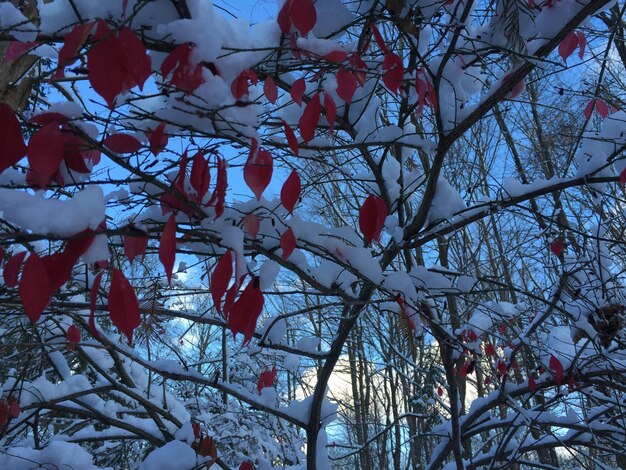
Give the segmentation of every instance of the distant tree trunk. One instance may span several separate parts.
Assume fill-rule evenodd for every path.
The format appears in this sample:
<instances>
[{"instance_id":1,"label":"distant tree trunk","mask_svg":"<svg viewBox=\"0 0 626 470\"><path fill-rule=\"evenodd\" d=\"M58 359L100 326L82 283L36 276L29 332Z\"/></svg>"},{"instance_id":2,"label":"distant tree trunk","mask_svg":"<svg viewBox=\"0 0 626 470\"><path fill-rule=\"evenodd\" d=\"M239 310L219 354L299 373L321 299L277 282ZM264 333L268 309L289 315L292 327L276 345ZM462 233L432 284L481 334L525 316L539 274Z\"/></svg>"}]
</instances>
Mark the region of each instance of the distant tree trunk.
<instances>
[{"instance_id":1,"label":"distant tree trunk","mask_svg":"<svg viewBox=\"0 0 626 470\"><path fill-rule=\"evenodd\" d=\"M37 57L26 54L18 59L9 63L0 63L0 102L7 104L17 111L25 108L34 85L34 80L27 74L38 59ZM32 21L35 21L37 12L35 0L11 0L11 3L19 7L23 14ZM9 42L0 42L0 60L4 58Z\"/></svg>"}]
</instances>

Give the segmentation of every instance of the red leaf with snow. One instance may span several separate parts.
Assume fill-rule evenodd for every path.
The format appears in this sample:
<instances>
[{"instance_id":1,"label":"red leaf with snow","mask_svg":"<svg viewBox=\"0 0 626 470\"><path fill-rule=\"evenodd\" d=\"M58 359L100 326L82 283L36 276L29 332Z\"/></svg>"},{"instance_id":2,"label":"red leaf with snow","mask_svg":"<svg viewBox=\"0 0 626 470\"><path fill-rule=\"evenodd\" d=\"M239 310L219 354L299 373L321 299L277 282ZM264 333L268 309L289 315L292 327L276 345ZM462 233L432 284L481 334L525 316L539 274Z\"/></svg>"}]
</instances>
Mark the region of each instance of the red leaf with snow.
<instances>
[{"instance_id":1,"label":"red leaf with snow","mask_svg":"<svg viewBox=\"0 0 626 470\"><path fill-rule=\"evenodd\" d=\"M117 269L112 269L111 285L108 297L108 302L110 317L112 322L121 332L127 336L129 345L132 345L132 337L134 329L140 325L140 315L139 304L134 289L121 271Z\"/></svg>"},{"instance_id":2,"label":"red leaf with snow","mask_svg":"<svg viewBox=\"0 0 626 470\"><path fill-rule=\"evenodd\" d=\"M31 253L25 263L19 285L19 294L25 312L33 325L37 322L50 301L52 291L47 271L45 265L36 253Z\"/></svg>"},{"instance_id":3,"label":"red leaf with snow","mask_svg":"<svg viewBox=\"0 0 626 470\"><path fill-rule=\"evenodd\" d=\"M20 124L13 110L7 104L0 104L0 173L4 172L6 169L15 164L26 154L26 146L22 136Z\"/></svg>"},{"instance_id":4,"label":"red leaf with snow","mask_svg":"<svg viewBox=\"0 0 626 470\"><path fill-rule=\"evenodd\" d=\"M337 86L337 94L345 103L350 104L358 85L357 79L353 73L341 66L336 76Z\"/></svg>"},{"instance_id":5,"label":"red leaf with snow","mask_svg":"<svg viewBox=\"0 0 626 470\"><path fill-rule=\"evenodd\" d=\"M567 63L567 59L575 50L579 43L579 39L576 34L572 31L570 31L565 38L560 44L558 48L558 52L561 57L565 63Z\"/></svg>"},{"instance_id":6,"label":"red leaf with snow","mask_svg":"<svg viewBox=\"0 0 626 470\"><path fill-rule=\"evenodd\" d=\"M202 152L198 152L194 157L190 177L190 181L191 185L195 190L197 194L197 199L200 203L208 191L210 183L210 171L208 161L204 158L204 154Z\"/></svg>"},{"instance_id":7,"label":"red leaf with snow","mask_svg":"<svg viewBox=\"0 0 626 470\"><path fill-rule=\"evenodd\" d=\"M337 110L336 105L333 99L328 93L324 92L324 107L327 121L329 125L329 130L331 135L335 134L334 133L334 128L336 120Z\"/></svg>"},{"instance_id":8,"label":"red leaf with snow","mask_svg":"<svg viewBox=\"0 0 626 470\"><path fill-rule=\"evenodd\" d=\"M171 284L172 273L175 260L176 248L176 223L174 215L171 215L164 227L164 229L160 239L159 250L158 249L159 259L164 267L168 280L168 284Z\"/></svg>"},{"instance_id":9,"label":"red leaf with snow","mask_svg":"<svg viewBox=\"0 0 626 470\"><path fill-rule=\"evenodd\" d=\"M267 150L259 149L258 151L250 153L243 170L245 182L252 191L257 199L260 200L262 194L269 184L270 183L273 171L273 159L271 155Z\"/></svg>"},{"instance_id":10,"label":"red leaf with snow","mask_svg":"<svg viewBox=\"0 0 626 470\"><path fill-rule=\"evenodd\" d=\"M257 384L257 391L260 396L263 388L273 387L274 382L276 378L277 372L275 365L271 371L265 367L264 371L260 374Z\"/></svg>"},{"instance_id":11,"label":"red leaf with snow","mask_svg":"<svg viewBox=\"0 0 626 470\"><path fill-rule=\"evenodd\" d=\"M193 43L187 42L180 45L170 52L161 65L161 74L165 80L171 73L172 75L169 84L187 93L191 93L204 83L204 79L202 71L202 66L199 64L193 64L191 59L193 48Z\"/></svg>"},{"instance_id":12,"label":"red leaf with snow","mask_svg":"<svg viewBox=\"0 0 626 470\"><path fill-rule=\"evenodd\" d=\"M385 85L392 93L397 94L402 85L404 77L404 67L400 57L393 53L389 52L385 56L382 66L383 72L382 80Z\"/></svg>"},{"instance_id":13,"label":"red leaf with snow","mask_svg":"<svg viewBox=\"0 0 626 470\"><path fill-rule=\"evenodd\" d=\"M268 101L273 104L277 101L278 93L277 87L275 81L271 76L266 76L264 83L264 94Z\"/></svg>"},{"instance_id":14,"label":"red leaf with snow","mask_svg":"<svg viewBox=\"0 0 626 470\"><path fill-rule=\"evenodd\" d=\"M550 243L550 250L554 255L559 256L563 253L565 247L563 238L559 237L558 237Z\"/></svg>"},{"instance_id":15,"label":"red leaf with snow","mask_svg":"<svg viewBox=\"0 0 626 470\"><path fill-rule=\"evenodd\" d=\"M260 228L260 221L259 217L255 214L250 213L243 217L243 227L246 232L252 239L256 239Z\"/></svg>"},{"instance_id":16,"label":"red leaf with snow","mask_svg":"<svg viewBox=\"0 0 626 470\"><path fill-rule=\"evenodd\" d=\"M100 271L94 278L90 293L90 313L89 322L90 330L91 334L95 339L100 340L100 336L97 330L95 322L95 308L103 271Z\"/></svg>"},{"instance_id":17,"label":"red leaf with snow","mask_svg":"<svg viewBox=\"0 0 626 470\"><path fill-rule=\"evenodd\" d=\"M496 351L494 345L491 343L487 343L485 347L485 354L488 356L494 356L496 355Z\"/></svg>"},{"instance_id":18,"label":"red leaf with snow","mask_svg":"<svg viewBox=\"0 0 626 470\"><path fill-rule=\"evenodd\" d=\"M537 389L537 385L535 380L533 377L529 377L528 380L528 385L529 389L531 392L535 392Z\"/></svg>"},{"instance_id":19,"label":"red leaf with snow","mask_svg":"<svg viewBox=\"0 0 626 470\"><path fill-rule=\"evenodd\" d=\"M103 144L109 149L116 153L122 154L133 153L138 152L141 148L141 143L133 136L128 134L118 133L107 136L103 141Z\"/></svg>"},{"instance_id":20,"label":"red leaf with snow","mask_svg":"<svg viewBox=\"0 0 626 470\"><path fill-rule=\"evenodd\" d=\"M18 285L18 275L21 267L28 252L24 251L14 255L9 259L4 268L3 273L4 282L6 286L10 287L14 287Z\"/></svg>"},{"instance_id":21,"label":"red leaf with snow","mask_svg":"<svg viewBox=\"0 0 626 470\"><path fill-rule=\"evenodd\" d=\"M283 34L289 34L291 30L292 23L290 15L291 4L292 0L286 0L279 12L277 18L277 22Z\"/></svg>"},{"instance_id":22,"label":"red leaf with snow","mask_svg":"<svg viewBox=\"0 0 626 470\"><path fill-rule=\"evenodd\" d=\"M550 356L549 366L552 371L554 371L554 377L556 385L560 385L563 383L564 373L564 369L562 364L560 360L553 355Z\"/></svg>"},{"instance_id":23,"label":"red leaf with snow","mask_svg":"<svg viewBox=\"0 0 626 470\"><path fill-rule=\"evenodd\" d=\"M297 172L293 170L288 178L283 185L280 195L282 204L287 210L291 215L300 196L301 190L301 180Z\"/></svg>"},{"instance_id":24,"label":"red leaf with snow","mask_svg":"<svg viewBox=\"0 0 626 470\"><path fill-rule=\"evenodd\" d=\"M291 87L290 93L292 98L294 102L301 106L302 104L302 97L306 89L306 84L304 78L301 78L294 81Z\"/></svg>"},{"instance_id":25,"label":"red leaf with snow","mask_svg":"<svg viewBox=\"0 0 626 470\"><path fill-rule=\"evenodd\" d=\"M251 339L254 333L258 318L262 312L264 304L264 300L263 295L259 287L259 278L255 275L249 282L238 299L234 304L228 316L228 325L234 337L239 333L244 333L244 340L243 344L246 345Z\"/></svg>"},{"instance_id":26,"label":"red leaf with snow","mask_svg":"<svg viewBox=\"0 0 626 470\"><path fill-rule=\"evenodd\" d=\"M377 44L383 53L386 55L389 53L389 49L385 43L383 38L379 30L376 25L372 24L371 29Z\"/></svg>"},{"instance_id":27,"label":"red leaf with snow","mask_svg":"<svg viewBox=\"0 0 626 470\"><path fill-rule=\"evenodd\" d=\"M33 182L40 187L47 187L51 179L59 169L59 167L65 156L65 146L63 137L57 123L51 122L38 130L32 135L29 141L27 152L28 159L30 167L33 173Z\"/></svg>"},{"instance_id":28,"label":"red leaf with snow","mask_svg":"<svg viewBox=\"0 0 626 470\"><path fill-rule=\"evenodd\" d=\"M231 251L226 251L219 260L211 276L211 284L210 288L212 297L216 310L222 315L221 301L227 289L233 274L233 268L232 263L233 261Z\"/></svg>"},{"instance_id":29,"label":"red leaf with snow","mask_svg":"<svg viewBox=\"0 0 626 470\"><path fill-rule=\"evenodd\" d=\"M11 41L8 46L5 53L2 63L4 63L16 60L29 51L36 47L40 42L31 42Z\"/></svg>"},{"instance_id":30,"label":"red leaf with snow","mask_svg":"<svg viewBox=\"0 0 626 470\"><path fill-rule=\"evenodd\" d=\"M579 54L579 58L582 59L584 55L585 50L587 41L586 40L585 34L581 31L576 31L575 33L578 40Z\"/></svg>"},{"instance_id":31,"label":"red leaf with snow","mask_svg":"<svg viewBox=\"0 0 626 470\"><path fill-rule=\"evenodd\" d=\"M379 197L371 194L365 201L359 212L359 226L365 240L365 244L369 245L373 239L379 242L381 233L387 214L387 208L385 202Z\"/></svg>"},{"instance_id":32,"label":"red leaf with snow","mask_svg":"<svg viewBox=\"0 0 626 470\"><path fill-rule=\"evenodd\" d=\"M87 54L88 68L88 78L93 89L104 98L110 108L114 108L116 97L136 86L141 89L151 72L150 60L145 47L134 31L127 27L121 27L117 33L112 32L104 20L99 20L94 38L93 45Z\"/></svg>"},{"instance_id":33,"label":"red leaf with snow","mask_svg":"<svg viewBox=\"0 0 626 470\"><path fill-rule=\"evenodd\" d=\"M299 147L297 138L292 128L285 121L281 119L285 132L287 142L291 150L295 156L299 156Z\"/></svg>"},{"instance_id":34,"label":"red leaf with snow","mask_svg":"<svg viewBox=\"0 0 626 470\"><path fill-rule=\"evenodd\" d=\"M290 227L281 235L280 242L280 246L283 252L282 255L282 259L286 260L289 258L296 246L296 238L291 227Z\"/></svg>"},{"instance_id":35,"label":"red leaf with snow","mask_svg":"<svg viewBox=\"0 0 626 470\"><path fill-rule=\"evenodd\" d=\"M309 142L314 136L315 130L319 121L321 113L320 93L316 93L306 106L304 111L299 120L300 133L302 138L305 143Z\"/></svg>"},{"instance_id":36,"label":"red leaf with snow","mask_svg":"<svg viewBox=\"0 0 626 470\"><path fill-rule=\"evenodd\" d=\"M138 236L134 236L124 235L124 251L125 255L131 264L132 264L136 257L140 256L144 259L148 244L148 238L144 235Z\"/></svg>"},{"instance_id":37,"label":"red leaf with snow","mask_svg":"<svg viewBox=\"0 0 626 470\"><path fill-rule=\"evenodd\" d=\"M76 59L79 51L87 39L94 25L94 22L89 22L87 23L77 24L70 32L65 35L64 40L64 44L59 52L57 69L52 78L57 79L64 77L64 68L72 64Z\"/></svg>"},{"instance_id":38,"label":"red leaf with snow","mask_svg":"<svg viewBox=\"0 0 626 470\"><path fill-rule=\"evenodd\" d=\"M169 139L168 135L164 133L166 122L161 122L154 131L149 129L146 134L149 140L149 147L154 156L158 156L159 153L166 148Z\"/></svg>"},{"instance_id":39,"label":"red leaf with snow","mask_svg":"<svg viewBox=\"0 0 626 470\"><path fill-rule=\"evenodd\" d=\"M291 22L300 33L305 37L313 28L317 21L317 13L314 5L313 0L291 0L290 15Z\"/></svg>"},{"instance_id":40,"label":"red leaf with snow","mask_svg":"<svg viewBox=\"0 0 626 470\"><path fill-rule=\"evenodd\" d=\"M79 328L74 325L72 325L68 328L66 337L68 342L67 347L67 351L73 351L76 345L80 342L81 338L81 334Z\"/></svg>"}]
</instances>

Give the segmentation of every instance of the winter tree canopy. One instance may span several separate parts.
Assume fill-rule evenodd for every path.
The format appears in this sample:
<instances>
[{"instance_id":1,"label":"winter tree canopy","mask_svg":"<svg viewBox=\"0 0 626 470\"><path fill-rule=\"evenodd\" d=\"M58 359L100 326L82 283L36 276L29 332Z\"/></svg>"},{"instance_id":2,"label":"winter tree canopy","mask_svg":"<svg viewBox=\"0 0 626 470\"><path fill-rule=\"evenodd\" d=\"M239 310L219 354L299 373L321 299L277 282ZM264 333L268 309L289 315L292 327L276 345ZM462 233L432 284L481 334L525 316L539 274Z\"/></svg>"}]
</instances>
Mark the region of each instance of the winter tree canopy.
<instances>
[{"instance_id":1,"label":"winter tree canopy","mask_svg":"<svg viewBox=\"0 0 626 470\"><path fill-rule=\"evenodd\" d=\"M13 0L0 2L0 468L278 469L371 469L626 468L626 236L626 71L625 2L602 0L255 0Z\"/></svg>"}]
</instances>

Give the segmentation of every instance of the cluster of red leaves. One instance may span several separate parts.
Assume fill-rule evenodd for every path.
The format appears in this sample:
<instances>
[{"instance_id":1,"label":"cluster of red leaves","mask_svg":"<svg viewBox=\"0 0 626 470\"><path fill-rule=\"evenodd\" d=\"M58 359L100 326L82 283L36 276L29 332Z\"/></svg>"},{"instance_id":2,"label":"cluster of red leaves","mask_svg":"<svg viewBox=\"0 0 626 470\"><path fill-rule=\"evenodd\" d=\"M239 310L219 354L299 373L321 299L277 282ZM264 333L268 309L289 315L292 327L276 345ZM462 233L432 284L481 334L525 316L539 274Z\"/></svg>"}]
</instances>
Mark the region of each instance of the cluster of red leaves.
<instances>
[{"instance_id":1,"label":"cluster of red leaves","mask_svg":"<svg viewBox=\"0 0 626 470\"><path fill-rule=\"evenodd\" d=\"M578 47L579 51L579 58L582 59L583 58L586 46L586 38L583 32L579 31L570 31L564 39L560 44L558 48L558 53L565 63L567 63L567 59Z\"/></svg>"},{"instance_id":2,"label":"cluster of red leaves","mask_svg":"<svg viewBox=\"0 0 626 470\"><path fill-rule=\"evenodd\" d=\"M232 287L228 287L233 277L233 256L231 251L226 251L219 260L211 276L211 293L216 310L222 315L227 322L228 326L235 337L239 333L244 333L244 345L250 342L254 332L258 318L262 312L264 304L263 294L259 286L259 277L254 275L238 297L239 291L245 279L245 274L240 278L235 277ZM223 307L221 302L225 294L225 299Z\"/></svg>"},{"instance_id":3,"label":"cluster of red leaves","mask_svg":"<svg viewBox=\"0 0 626 470\"><path fill-rule=\"evenodd\" d=\"M607 117L609 113L609 109L607 105L603 100L599 99L592 99L586 106L583 112L585 119L589 119L594 109L598 112L598 113L603 119Z\"/></svg>"},{"instance_id":4,"label":"cluster of red leaves","mask_svg":"<svg viewBox=\"0 0 626 470\"><path fill-rule=\"evenodd\" d=\"M291 34L292 26L296 28L302 36L306 36L313 28L317 21L317 14L313 0L286 0L278 14L277 21L281 30L285 34Z\"/></svg>"}]
</instances>

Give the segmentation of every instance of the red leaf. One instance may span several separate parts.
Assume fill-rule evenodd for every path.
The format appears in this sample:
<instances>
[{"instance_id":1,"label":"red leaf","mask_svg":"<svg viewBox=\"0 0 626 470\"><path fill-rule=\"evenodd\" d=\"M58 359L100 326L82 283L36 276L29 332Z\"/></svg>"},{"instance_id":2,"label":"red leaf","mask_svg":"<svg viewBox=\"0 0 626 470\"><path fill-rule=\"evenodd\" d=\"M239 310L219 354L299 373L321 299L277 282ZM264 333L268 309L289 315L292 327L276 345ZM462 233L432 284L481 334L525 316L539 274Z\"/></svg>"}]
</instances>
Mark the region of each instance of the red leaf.
<instances>
[{"instance_id":1,"label":"red leaf","mask_svg":"<svg viewBox=\"0 0 626 470\"><path fill-rule=\"evenodd\" d=\"M312 30L316 23L317 19L317 15L313 0L291 0L290 15L291 22L302 35L305 36Z\"/></svg>"},{"instance_id":2,"label":"red leaf","mask_svg":"<svg viewBox=\"0 0 626 470\"><path fill-rule=\"evenodd\" d=\"M278 14L277 18L277 22L283 34L289 34L291 30L292 22L290 17L290 13L291 5L292 0L286 0Z\"/></svg>"},{"instance_id":3,"label":"red leaf","mask_svg":"<svg viewBox=\"0 0 626 470\"><path fill-rule=\"evenodd\" d=\"M64 158L65 152L64 140L60 130L58 124L51 122L34 133L31 137L29 142L27 151L29 164L33 174L33 182L40 187L47 187L51 179L59 169L59 167Z\"/></svg>"},{"instance_id":4,"label":"red leaf","mask_svg":"<svg viewBox=\"0 0 626 470\"><path fill-rule=\"evenodd\" d=\"M80 342L81 338L81 334L79 329L75 325L71 325L67 331L67 339L68 343L67 348L68 351L73 351L76 345Z\"/></svg>"},{"instance_id":5,"label":"red leaf","mask_svg":"<svg viewBox=\"0 0 626 470\"><path fill-rule=\"evenodd\" d=\"M145 47L141 41L129 27L121 27L117 34L112 32L104 20L98 20L98 24L94 38L94 44L87 54L88 66L88 78L94 90L104 98L110 108L114 108L116 97L137 85L141 90L151 71L150 60Z\"/></svg>"},{"instance_id":6,"label":"red leaf","mask_svg":"<svg viewBox=\"0 0 626 470\"><path fill-rule=\"evenodd\" d=\"M321 110L320 98L319 93L316 93L306 106L304 111L299 121L300 133L302 138L305 143L309 142L314 137L314 133L320 118Z\"/></svg>"},{"instance_id":7,"label":"red leaf","mask_svg":"<svg viewBox=\"0 0 626 470\"><path fill-rule=\"evenodd\" d=\"M244 229L252 239L256 239L260 228L260 221L259 217L255 214L250 213L243 217L243 227Z\"/></svg>"},{"instance_id":8,"label":"red leaf","mask_svg":"<svg viewBox=\"0 0 626 470\"><path fill-rule=\"evenodd\" d=\"M175 260L176 248L176 223L174 215L171 215L166 224L160 239L160 243L158 252L159 254L159 259L163 265L168 279L168 284L171 284L172 273Z\"/></svg>"},{"instance_id":9,"label":"red leaf","mask_svg":"<svg viewBox=\"0 0 626 470\"><path fill-rule=\"evenodd\" d=\"M289 258L296 246L296 238L291 227L290 227L281 235L280 242L280 246L283 252L282 255L282 259L286 260Z\"/></svg>"},{"instance_id":10,"label":"red leaf","mask_svg":"<svg viewBox=\"0 0 626 470\"><path fill-rule=\"evenodd\" d=\"M26 154L26 147L22 136L20 124L13 110L7 104L0 104L0 173L4 172L6 169L15 164Z\"/></svg>"},{"instance_id":11,"label":"red leaf","mask_svg":"<svg viewBox=\"0 0 626 470\"><path fill-rule=\"evenodd\" d=\"M606 103L602 100L598 99L597 101L596 99L596 109L597 111L603 119L607 117L609 113L608 107Z\"/></svg>"},{"instance_id":12,"label":"red leaf","mask_svg":"<svg viewBox=\"0 0 626 470\"><path fill-rule=\"evenodd\" d=\"M121 332L127 336L129 345L132 345L132 337L134 329L140 325L140 317L139 304L134 290L122 272L117 269L112 269L111 284L110 290L108 296L108 302L110 317L112 322Z\"/></svg>"},{"instance_id":13,"label":"red leaf","mask_svg":"<svg viewBox=\"0 0 626 470\"><path fill-rule=\"evenodd\" d=\"M25 263L21 278L19 285L19 293L22 303L25 312L33 324L36 324L44 310L50 302L51 294L51 288L49 278L44 264L36 253L31 253Z\"/></svg>"},{"instance_id":14,"label":"red leaf","mask_svg":"<svg viewBox=\"0 0 626 470\"><path fill-rule=\"evenodd\" d=\"M20 412L20 406L16 398L14 397L10 397L8 401L8 411L9 415L13 418L17 418L19 416Z\"/></svg>"},{"instance_id":15,"label":"red leaf","mask_svg":"<svg viewBox=\"0 0 626 470\"><path fill-rule=\"evenodd\" d=\"M371 26L372 32L377 43L377 44L383 53L383 54L387 55L389 52L389 50L385 43L383 38L381 34L376 25L372 24Z\"/></svg>"},{"instance_id":16,"label":"red leaf","mask_svg":"<svg viewBox=\"0 0 626 470\"><path fill-rule=\"evenodd\" d=\"M336 121L337 111L336 105L332 97L328 93L324 92L324 105L326 117L327 121L329 125L330 134L333 135L334 133L334 126Z\"/></svg>"},{"instance_id":17,"label":"red leaf","mask_svg":"<svg viewBox=\"0 0 626 470\"><path fill-rule=\"evenodd\" d=\"M248 95L249 92L248 87L248 80L246 76L242 73L234 79L231 85L231 92L234 97L238 100L243 97Z\"/></svg>"},{"instance_id":18,"label":"red leaf","mask_svg":"<svg viewBox=\"0 0 626 470\"><path fill-rule=\"evenodd\" d=\"M176 178L174 186L181 194L186 196L185 183L186 177L186 173L188 161L187 151L185 150L182 155L179 165L179 172Z\"/></svg>"},{"instance_id":19,"label":"red leaf","mask_svg":"<svg viewBox=\"0 0 626 470\"><path fill-rule=\"evenodd\" d=\"M533 377L529 377L528 380L528 385L529 389L531 392L535 392L537 389L537 385L535 380Z\"/></svg>"},{"instance_id":20,"label":"red leaf","mask_svg":"<svg viewBox=\"0 0 626 470\"><path fill-rule=\"evenodd\" d=\"M626 167L620 174L620 182L622 185L626 185Z\"/></svg>"},{"instance_id":21,"label":"red leaf","mask_svg":"<svg viewBox=\"0 0 626 470\"><path fill-rule=\"evenodd\" d=\"M90 293L90 313L89 322L90 330L91 334L95 339L100 340L100 336L97 330L95 322L95 307L101 281L103 271L100 271L95 277L93 281L92 287Z\"/></svg>"},{"instance_id":22,"label":"red leaf","mask_svg":"<svg viewBox=\"0 0 626 470\"><path fill-rule=\"evenodd\" d=\"M164 79L173 73L169 84L187 93L191 93L205 82L202 71L202 65L192 63L191 57L194 45L190 42L186 42L177 47L166 57L161 66L161 73Z\"/></svg>"},{"instance_id":23,"label":"red leaf","mask_svg":"<svg viewBox=\"0 0 626 470\"><path fill-rule=\"evenodd\" d=\"M75 25L70 32L65 35L64 44L59 52L57 69L52 78L56 79L64 77L64 68L72 64L76 59L80 49L87 39L94 25L94 22L89 22Z\"/></svg>"},{"instance_id":24,"label":"red leaf","mask_svg":"<svg viewBox=\"0 0 626 470\"><path fill-rule=\"evenodd\" d=\"M246 461L241 463L238 470L254 470L254 467L251 461L249 460Z\"/></svg>"},{"instance_id":25,"label":"red leaf","mask_svg":"<svg viewBox=\"0 0 626 470\"><path fill-rule=\"evenodd\" d=\"M583 111L584 118L588 120L591 116L592 113L595 106L596 101L597 100L593 99L588 103Z\"/></svg>"},{"instance_id":26,"label":"red leaf","mask_svg":"<svg viewBox=\"0 0 626 470\"><path fill-rule=\"evenodd\" d=\"M275 365L272 370L265 368L263 372L260 375L257 384L257 391L260 396L262 389L268 387L272 387L276 378L277 372Z\"/></svg>"},{"instance_id":27,"label":"red leaf","mask_svg":"<svg viewBox=\"0 0 626 470\"><path fill-rule=\"evenodd\" d=\"M302 97L306 89L306 84L304 78L301 78L294 81L291 87L290 93L293 100L296 103L300 106L302 105Z\"/></svg>"},{"instance_id":28,"label":"red leaf","mask_svg":"<svg viewBox=\"0 0 626 470\"><path fill-rule=\"evenodd\" d=\"M211 286L210 286L212 298L216 309L222 316L223 314L221 304L222 299L227 289L233 274L232 257L231 251L226 251L219 260L211 276Z\"/></svg>"},{"instance_id":29,"label":"red leaf","mask_svg":"<svg viewBox=\"0 0 626 470\"><path fill-rule=\"evenodd\" d=\"M550 250L554 255L559 256L563 253L565 247L563 238L559 237L558 237L550 243Z\"/></svg>"},{"instance_id":30,"label":"red leaf","mask_svg":"<svg viewBox=\"0 0 626 470\"><path fill-rule=\"evenodd\" d=\"M324 55L323 58L327 61L333 63L339 64L347 60L348 60L348 55L345 51L337 50L338 51L333 51Z\"/></svg>"},{"instance_id":31,"label":"red leaf","mask_svg":"<svg viewBox=\"0 0 626 470\"><path fill-rule=\"evenodd\" d=\"M498 375L501 377L504 377L507 373L508 369L506 364L504 361L500 360L499 359L497 366Z\"/></svg>"},{"instance_id":32,"label":"red leaf","mask_svg":"<svg viewBox=\"0 0 626 470\"><path fill-rule=\"evenodd\" d=\"M584 55L585 50L587 41L585 36L583 32L581 31L576 31L575 33L578 39L579 54L579 58L582 59Z\"/></svg>"},{"instance_id":33,"label":"red leaf","mask_svg":"<svg viewBox=\"0 0 626 470\"><path fill-rule=\"evenodd\" d=\"M358 85L357 79L353 73L341 66L336 76L336 80L338 85L337 90L338 95L345 103L350 104L352 100L354 94Z\"/></svg>"},{"instance_id":34,"label":"red leaf","mask_svg":"<svg viewBox=\"0 0 626 470\"><path fill-rule=\"evenodd\" d=\"M387 214L387 208L385 203L379 196L370 195L365 201L360 210L359 215L359 226L365 240L365 244L369 245L373 239L379 242L381 233Z\"/></svg>"},{"instance_id":35,"label":"red leaf","mask_svg":"<svg viewBox=\"0 0 626 470\"><path fill-rule=\"evenodd\" d=\"M554 371L555 377L555 382L557 385L561 385L563 381L564 375L564 371L563 366L559 359L558 359L552 354L550 358L549 365L550 369Z\"/></svg>"},{"instance_id":36,"label":"red leaf","mask_svg":"<svg viewBox=\"0 0 626 470\"><path fill-rule=\"evenodd\" d=\"M124 251L125 255L131 264L132 264L136 257L140 256L144 259L148 244L148 238L144 235L138 236L134 236L124 235Z\"/></svg>"},{"instance_id":37,"label":"red leaf","mask_svg":"<svg viewBox=\"0 0 626 470\"><path fill-rule=\"evenodd\" d=\"M565 38L560 44L558 48L558 52L561 57L565 63L567 63L567 59L575 50L579 43L579 39L576 34L572 31L570 31Z\"/></svg>"},{"instance_id":38,"label":"red leaf","mask_svg":"<svg viewBox=\"0 0 626 470\"><path fill-rule=\"evenodd\" d=\"M9 259L4 268L3 272L4 282L6 286L10 287L14 287L18 285L18 277L19 271L22 265L27 252L23 251L14 255Z\"/></svg>"},{"instance_id":39,"label":"red leaf","mask_svg":"<svg viewBox=\"0 0 626 470\"><path fill-rule=\"evenodd\" d=\"M251 339L254 333L257 321L263 309L264 303L263 295L259 287L259 279L256 275L250 281L238 299L234 304L228 316L228 325L234 337L239 333L244 333L244 340L243 344L246 345Z\"/></svg>"},{"instance_id":40,"label":"red leaf","mask_svg":"<svg viewBox=\"0 0 626 470\"><path fill-rule=\"evenodd\" d=\"M293 130L285 121L281 119L286 135L286 139L291 150L295 155L295 156L299 156L299 147L297 138Z\"/></svg>"},{"instance_id":41,"label":"red leaf","mask_svg":"<svg viewBox=\"0 0 626 470\"><path fill-rule=\"evenodd\" d=\"M166 122L161 122L154 131L150 130L145 133L149 140L149 147L154 156L158 156L159 153L166 148L169 139L168 135L164 133Z\"/></svg>"},{"instance_id":42,"label":"red leaf","mask_svg":"<svg viewBox=\"0 0 626 470\"><path fill-rule=\"evenodd\" d=\"M267 150L260 149L256 152L251 151L243 170L245 182L255 195L258 201L261 199L261 195L270 183L273 171L273 159L271 155Z\"/></svg>"},{"instance_id":43,"label":"red leaf","mask_svg":"<svg viewBox=\"0 0 626 470\"><path fill-rule=\"evenodd\" d=\"M129 153L135 153L141 149L141 143L133 136L128 134L118 133L107 136L103 141L103 145L104 145L111 150L116 153L124 154Z\"/></svg>"},{"instance_id":44,"label":"red leaf","mask_svg":"<svg viewBox=\"0 0 626 470\"><path fill-rule=\"evenodd\" d=\"M443 396L444 392L443 388L440 385L437 390L437 393L439 397Z\"/></svg>"},{"instance_id":45,"label":"red leaf","mask_svg":"<svg viewBox=\"0 0 626 470\"><path fill-rule=\"evenodd\" d=\"M11 41L8 46L5 53L2 63L5 63L16 60L26 53L34 48L39 45L39 42L31 42Z\"/></svg>"},{"instance_id":46,"label":"red leaf","mask_svg":"<svg viewBox=\"0 0 626 470\"><path fill-rule=\"evenodd\" d=\"M210 183L210 173L208 161L204 157L203 152L199 152L194 156L190 178L191 186L196 190L197 196L197 201L201 202L208 191Z\"/></svg>"},{"instance_id":47,"label":"red leaf","mask_svg":"<svg viewBox=\"0 0 626 470\"><path fill-rule=\"evenodd\" d=\"M570 377L568 380L568 388L570 392L574 391L579 388L577 387L579 386L577 381L576 381L574 377Z\"/></svg>"},{"instance_id":48,"label":"red leaf","mask_svg":"<svg viewBox=\"0 0 626 470\"><path fill-rule=\"evenodd\" d=\"M301 190L301 180L297 172L293 170L288 178L283 185L280 195L282 204L287 210L292 215L294 208L297 203L300 196Z\"/></svg>"},{"instance_id":49,"label":"red leaf","mask_svg":"<svg viewBox=\"0 0 626 470\"><path fill-rule=\"evenodd\" d=\"M488 356L494 356L496 355L496 351L494 345L491 343L487 343L486 347L485 348L485 354Z\"/></svg>"},{"instance_id":50,"label":"red leaf","mask_svg":"<svg viewBox=\"0 0 626 470\"><path fill-rule=\"evenodd\" d=\"M385 56L382 66L383 72L382 78L385 85L389 90L395 94L398 94L399 89L401 88L404 77L404 69L402 61L400 57L393 53L389 52Z\"/></svg>"},{"instance_id":51,"label":"red leaf","mask_svg":"<svg viewBox=\"0 0 626 470\"><path fill-rule=\"evenodd\" d=\"M224 213L224 208L225 198L227 186L227 178L226 163L225 159L218 159L218 173L216 186L215 193L217 200L215 207L216 219L220 217Z\"/></svg>"},{"instance_id":52,"label":"red leaf","mask_svg":"<svg viewBox=\"0 0 626 470\"><path fill-rule=\"evenodd\" d=\"M276 102L278 96L278 92L276 84L274 80L271 76L266 76L264 83L264 93L269 102L273 104Z\"/></svg>"}]
</instances>

